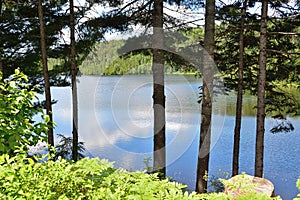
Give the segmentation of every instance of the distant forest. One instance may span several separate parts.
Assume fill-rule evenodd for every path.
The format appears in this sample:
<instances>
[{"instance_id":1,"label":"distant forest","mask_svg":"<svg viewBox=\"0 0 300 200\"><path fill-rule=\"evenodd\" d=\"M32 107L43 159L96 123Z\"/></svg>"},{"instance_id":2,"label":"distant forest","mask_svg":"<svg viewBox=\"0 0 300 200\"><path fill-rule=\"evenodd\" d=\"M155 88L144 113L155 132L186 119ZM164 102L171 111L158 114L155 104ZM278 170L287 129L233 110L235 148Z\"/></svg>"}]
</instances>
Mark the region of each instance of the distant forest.
<instances>
[{"instance_id":1,"label":"distant forest","mask_svg":"<svg viewBox=\"0 0 300 200\"><path fill-rule=\"evenodd\" d=\"M118 50L125 44L126 40L112 40L105 42L100 42L95 45L94 49L84 60L79 67L80 74L87 75L112 75L135 74L152 74L152 55L147 55L142 53L136 54L131 54L124 56L118 55ZM195 74L196 70L195 68L173 62L165 61L165 72L168 74L174 74L178 73L183 74ZM62 63L59 59L49 59L49 66L51 67L59 65Z\"/></svg>"},{"instance_id":2,"label":"distant forest","mask_svg":"<svg viewBox=\"0 0 300 200\"><path fill-rule=\"evenodd\" d=\"M147 74L151 73L152 57L149 55L140 54L127 56L126 58L118 55L118 50L125 44L125 40L110 40L112 41L98 43L93 50L87 57L79 67L82 74L89 75L111 75L134 74Z\"/></svg>"},{"instance_id":3,"label":"distant forest","mask_svg":"<svg viewBox=\"0 0 300 200\"><path fill-rule=\"evenodd\" d=\"M112 75L135 74L152 74L152 53L150 52L131 53L125 56L123 55L119 55L118 51L124 46L126 46L126 40L110 40L112 41L100 42L96 44L93 51L87 56L79 67L81 73L85 75ZM172 58L166 54L165 59L165 73L170 74L174 74L178 73L183 74L194 74L198 71L195 68L185 63L177 62L174 58L174 54ZM191 29L179 31L180 36L184 36L181 38L173 38L173 40L176 40L176 45L180 48L179 42L183 46L182 42L184 41L184 45L192 44L198 41L200 36L202 39L204 31L203 28L195 28ZM52 64L59 61L51 60ZM183 41L177 41L182 39L184 37Z\"/></svg>"}]
</instances>

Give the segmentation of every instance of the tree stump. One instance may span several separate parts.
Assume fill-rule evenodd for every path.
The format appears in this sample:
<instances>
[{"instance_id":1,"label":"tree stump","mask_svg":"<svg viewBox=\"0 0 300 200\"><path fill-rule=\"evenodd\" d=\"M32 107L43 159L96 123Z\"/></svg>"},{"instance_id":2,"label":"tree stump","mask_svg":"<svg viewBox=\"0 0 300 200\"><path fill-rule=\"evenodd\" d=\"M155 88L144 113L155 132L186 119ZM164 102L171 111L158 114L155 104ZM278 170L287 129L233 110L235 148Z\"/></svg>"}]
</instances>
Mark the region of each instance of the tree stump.
<instances>
[{"instance_id":1,"label":"tree stump","mask_svg":"<svg viewBox=\"0 0 300 200\"><path fill-rule=\"evenodd\" d=\"M254 191L257 193L264 194L264 193L271 197L274 197L274 185L268 180L264 178L256 177L245 174L239 174L229 179L225 188L224 193L228 195L231 194L234 199L241 195Z\"/></svg>"}]
</instances>

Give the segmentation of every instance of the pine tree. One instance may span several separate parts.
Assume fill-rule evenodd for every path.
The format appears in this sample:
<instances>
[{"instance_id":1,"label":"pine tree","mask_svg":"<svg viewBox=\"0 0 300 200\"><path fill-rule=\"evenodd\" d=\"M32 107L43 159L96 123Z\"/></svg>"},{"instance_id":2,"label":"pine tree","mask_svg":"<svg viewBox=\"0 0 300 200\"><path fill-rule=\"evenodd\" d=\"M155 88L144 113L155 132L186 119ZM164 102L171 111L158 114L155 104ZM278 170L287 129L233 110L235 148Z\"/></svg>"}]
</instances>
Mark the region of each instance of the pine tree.
<instances>
[{"instance_id":1,"label":"pine tree","mask_svg":"<svg viewBox=\"0 0 300 200\"><path fill-rule=\"evenodd\" d=\"M241 15L242 13L241 20L240 28L239 49L239 59L238 80L237 92L236 113L235 125L234 134L234 142L233 157L232 172L232 176L237 175L239 171L239 160L240 140L240 134L241 128L242 112L243 92L243 80L244 60L244 34L245 30L244 26L246 15L247 4L247 0L244 0Z\"/></svg>"},{"instance_id":2,"label":"pine tree","mask_svg":"<svg viewBox=\"0 0 300 200\"><path fill-rule=\"evenodd\" d=\"M158 170L162 175L166 175L166 164L165 129L165 105L164 82L164 61L163 57L164 57L162 49L163 41L163 0L154 0L153 21L153 47L154 45L153 54L153 63L152 67L153 75L153 97L154 119L154 170Z\"/></svg>"},{"instance_id":3,"label":"pine tree","mask_svg":"<svg viewBox=\"0 0 300 200\"><path fill-rule=\"evenodd\" d=\"M48 134L48 145L54 146L53 124L52 110L51 97L50 84L48 66L47 57L46 42L46 38L44 26L43 13L42 0L38 0L38 14L40 26L40 41L41 45L42 61L43 68L44 82L45 93L46 105L46 113L49 117L49 119L50 119L48 123L49 127Z\"/></svg>"},{"instance_id":4,"label":"pine tree","mask_svg":"<svg viewBox=\"0 0 300 200\"><path fill-rule=\"evenodd\" d=\"M258 88L257 109L257 116L256 139L255 162L255 176L259 177L263 177L263 166L264 148L265 120L265 100L266 78L266 71L267 53L266 48L267 50L267 22L268 4L268 0L262 0L261 19L260 45L259 64Z\"/></svg>"},{"instance_id":5,"label":"pine tree","mask_svg":"<svg viewBox=\"0 0 300 200\"><path fill-rule=\"evenodd\" d=\"M73 0L70 0L70 31L71 51L70 55L71 65L71 74L72 94L72 98L73 122L73 128L72 132L73 136L72 159L75 161L79 160L78 159L78 107L77 86L77 72L76 57L75 36L75 22L74 5Z\"/></svg>"},{"instance_id":6,"label":"pine tree","mask_svg":"<svg viewBox=\"0 0 300 200\"><path fill-rule=\"evenodd\" d=\"M211 137L212 115L212 109L213 87L214 65L213 61L214 55L215 42L214 38L215 30L215 0L206 1L205 22L204 48L203 57L203 75L202 98L201 121L200 133L200 137L198 157L197 173L196 182L196 191L200 193L207 192L207 179L209 167L210 147Z\"/></svg>"}]
</instances>

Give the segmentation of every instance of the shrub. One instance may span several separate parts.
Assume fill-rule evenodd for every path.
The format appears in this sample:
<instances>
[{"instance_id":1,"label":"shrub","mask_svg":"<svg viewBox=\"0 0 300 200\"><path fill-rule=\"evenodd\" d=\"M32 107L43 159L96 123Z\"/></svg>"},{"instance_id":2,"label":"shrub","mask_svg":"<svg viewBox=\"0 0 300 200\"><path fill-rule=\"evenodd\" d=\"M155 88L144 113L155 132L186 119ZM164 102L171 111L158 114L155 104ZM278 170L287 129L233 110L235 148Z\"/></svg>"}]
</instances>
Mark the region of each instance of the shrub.
<instances>
[{"instance_id":1,"label":"shrub","mask_svg":"<svg viewBox=\"0 0 300 200\"><path fill-rule=\"evenodd\" d=\"M224 191L225 187L224 189L224 183L222 181L227 179L231 177L230 176L228 172L226 172L219 170L216 175L212 175L208 177L208 179L209 187L208 185L209 192L220 192Z\"/></svg>"},{"instance_id":2,"label":"shrub","mask_svg":"<svg viewBox=\"0 0 300 200\"><path fill-rule=\"evenodd\" d=\"M189 195L187 193L183 194L181 190L184 186L180 184L166 181L168 180L160 181L156 174L145 174L141 172L127 172L121 169L117 169L113 168L113 164L105 160L91 159L85 158L75 163L67 162L66 160L52 161L48 161L44 163L36 163L30 158L20 155L11 158L7 155L1 155L0 160L0 199L150 199L192 199L197 196L195 194Z\"/></svg>"},{"instance_id":3,"label":"shrub","mask_svg":"<svg viewBox=\"0 0 300 200\"><path fill-rule=\"evenodd\" d=\"M105 160L100 160L96 158L91 159L85 158L75 163L60 159L56 161L51 160L43 163L37 163L31 158L27 158L25 154L20 154L14 157L7 155L0 155L0 199L87 199L100 199L104 200L127 199L137 200L142 199L191 200L196 200L205 199L209 200L214 199L222 200L233 199L229 196L227 196L223 193L201 194L182 192L186 186L179 183L159 179L157 174L148 174L141 172L128 172L122 169L113 168L113 164ZM239 197L240 200L253 199L270 199L272 198L256 194L247 194L243 197Z\"/></svg>"},{"instance_id":4,"label":"shrub","mask_svg":"<svg viewBox=\"0 0 300 200\"><path fill-rule=\"evenodd\" d=\"M27 76L26 76L18 70L15 70L15 74L12 75L9 80L0 81L0 154L8 153L12 153L19 147L23 145L34 145L41 139L46 137L46 133L48 128L47 124L49 117L43 115L42 109L35 108L32 101L36 100L36 94L33 89L30 89ZM44 119L41 119L40 122L33 122L33 116L44 116ZM0 73L0 80L2 75Z\"/></svg>"}]
</instances>

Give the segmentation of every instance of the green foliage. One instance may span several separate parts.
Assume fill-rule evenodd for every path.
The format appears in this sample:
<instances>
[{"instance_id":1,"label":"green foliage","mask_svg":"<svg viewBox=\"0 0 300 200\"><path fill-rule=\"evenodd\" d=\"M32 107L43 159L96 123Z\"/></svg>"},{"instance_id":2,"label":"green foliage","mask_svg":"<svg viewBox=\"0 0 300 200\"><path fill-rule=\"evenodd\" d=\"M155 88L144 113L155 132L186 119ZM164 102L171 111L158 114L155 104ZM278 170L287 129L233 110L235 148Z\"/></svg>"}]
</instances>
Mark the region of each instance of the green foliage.
<instances>
[{"instance_id":1,"label":"green foliage","mask_svg":"<svg viewBox=\"0 0 300 200\"><path fill-rule=\"evenodd\" d=\"M228 180L220 179L221 182L233 191L237 190L241 193L245 193L251 191L249 192L254 192L254 188L255 186L252 182L251 178L246 174L242 173L244 174L239 175L242 177L240 177L234 181ZM247 182L247 184L244 183Z\"/></svg>"},{"instance_id":2,"label":"green foliage","mask_svg":"<svg viewBox=\"0 0 300 200\"><path fill-rule=\"evenodd\" d=\"M219 170L217 173L217 175L212 175L208 177L208 180L210 191L215 192L220 192L224 191L224 184L222 180L227 179L230 177L228 172L226 172Z\"/></svg>"},{"instance_id":3,"label":"green foliage","mask_svg":"<svg viewBox=\"0 0 300 200\"><path fill-rule=\"evenodd\" d=\"M296 185L299 190L300 190L300 176L299 179L297 181ZM295 199L294 197L294 200L300 200L300 192Z\"/></svg>"},{"instance_id":4,"label":"green foliage","mask_svg":"<svg viewBox=\"0 0 300 200\"><path fill-rule=\"evenodd\" d=\"M113 163L95 158L91 159L85 158L75 163L60 159L56 161L50 160L51 161L36 163L33 158L29 158L24 154L19 154L13 157L3 153L0 157L0 199L93 199L111 200L118 199L144 199L189 200L211 200L215 199L226 200L233 198L222 193L201 194L182 192L186 186L175 182L171 182L166 179L160 180L157 174L146 174L142 172L129 172L122 169L113 168ZM238 199L244 200L249 199L272 199L272 198L253 193L241 195Z\"/></svg>"},{"instance_id":5,"label":"green foliage","mask_svg":"<svg viewBox=\"0 0 300 200\"><path fill-rule=\"evenodd\" d=\"M143 36L129 39L125 41L123 40L113 40L106 42L101 42L96 44L93 51L88 55L80 66L80 70L83 74L94 75L112 75L135 74L152 74L152 50L149 49L151 38L148 34ZM199 38L203 37L203 29L199 28L192 29L184 29L177 32L165 32L165 43L166 47L172 47L173 50L179 54L188 46L198 42ZM170 74L175 73L195 73L197 70L189 63L180 56L174 53L166 51L164 57L165 61L164 65L166 73Z\"/></svg>"},{"instance_id":6,"label":"green foliage","mask_svg":"<svg viewBox=\"0 0 300 200\"><path fill-rule=\"evenodd\" d=\"M16 149L22 145L34 145L40 140L46 137L46 134L48 129L47 122L49 121L49 117L47 115L43 115L43 110L34 107L33 102L36 98L34 90L29 88L27 75L26 76L18 70L15 70L15 74L13 74L9 80L5 80L2 82L0 82L0 154L9 153L9 154L13 153ZM32 121L34 116L41 118L39 122Z\"/></svg>"},{"instance_id":7,"label":"green foliage","mask_svg":"<svg viewBox=\"0 0 300 200\"><path fill-rule=\"evenodd\" d=\"M145 171L146 169L146 172L151 173L153 170L153 168L151 164L150 165L150 161L153 159L151 157L147 157L146 159L145 157L143 161L146 167Z\"/></svg>"},{"instance_id":8,"label":"green foliage","mask_svg":"<svg viewBox=\"0 0 300 200\"><path fill-rule=\"evenodd\" d=\"M3 73L5 78L12 74L15 68L19 68L30 77L29 79L32 84L39 84L43 85L43 72L41 62L40 33L37 12L37 1L1 1L0 18L0 30L1 34L0 41L0 50L3 66ZM50 69L49 73L51 85L60 86L64 86L69 85L69 81L61 76L63 75L69 75L70 69L70 43L67 43L61 32L69 26L70 20L69 11L65 9L69 7L67 0L61 0L57 1L44 1L43 6L47 51L47 55L50 61ZM75 10L75 18L77 31L76 44L76 59L78 66L82 62L89 53L96 42L103 40L105 32L113 30L125 29L125 24L120 21L120 17L126 19L126 25L128 19L124 16L112 16L111 8L106 12L99 15L94 13L92 17L86 17L94 12L94 5L109 5L115 7L120 7L120 1L109 0L111 1L88 1L82 6L78 6ZM81 22L82 17L88 19Z\"/></svg>"},{"instance_id":9,"label":"green foliage","mask_svg":"<svg viewBox=\"0 0 300 200\"><path fill-rule=\"evenodd\" d=\"M290 33L299 33L299 19L293 18L278 17L278 18L268 20L268 24L267 51L268 55L267 63L266 112L273 116L282 115L285 119L287 115L295 115L297 110L299 110L299 106L293 97L285 92L287 86L299 86L299 52L300 46L298 34L288 34ZM241 10L241 3L234 3L231 5L225 5L221 7L217 15L221 23L216 28L216 42L215 61L225 81L225 86L231 89L237 89L238 75L237 71L239 63L239 49ZM260 20L256 14L247 13L245 24L244 39L244 75L243 89L251 92L251 94L257 95L258 68L260 25ZM292 130L292 127L285 126L283 129L280 127L275 128L274 131L288 130ZM287 15L293 15L291 10L285 10ZM280 90L281 87L285 87L282 93Z\"/></svg>"},{"instance_id":10,"label":"green foliage","mask_svg":"<svg viewBox=\"0 0 300 200\"><path fill-rule=\"evenodd\" d=\"M276 197L272 198L268 196L265 194L259 194L253 191L246 193L236 198L236 200L251 200L249 199L254 200L268 200L272 199L274 200L278 200L282 199L280 197Z\"/></svg>"},{"instance_id":11,"label":"green foliage","mask_svg":"<svg viewBox=\"0 0 300 200\"><path fill-rule=\"evenodd\" d=\"M7 154L0 156L0 199L110 199L179 199L201 199L194 193L190 194L181 192L185 186L174 182L169 182L166 180L160 181L156 174L145 174L142 172L129 172L119 169L114 169L111 163L105 160L91 159L85 158L75 163L71 163L64 160L55 161L50 161L43 163L36 163L31 159L20 155L17 157L9 157ZM217 196L225 196L221 194L214 194Z\"/></svg>"},{"instance_id":12,"label":"green foliage","mask_svg":"<svg viewBox=\"0 0 300 200\"><path fill-rule=\"evenodd\" d=\"M126 42L122 40L113 40L111 41L98 43L95 47L93 51L87 56L83 62L80 67L80 72L87 75L112 75L135 74L152 74L152 56L143 54L142 53L138 54L133 54L131 53L125 56L118 55L118 51ZM165 71L171 72L175 71L171 66L167 66Z\"/></svg>"},{"instance_id":13,"label":"green foliage","mask_svg":"<svg viewBox=\"0 0 300 200\"><path fill-rule=\"evenodd\" d=\"M239 177L233 177L235 178L234 181L230 180L220 179L220 180L224 185L227 190L228 188L230 192L227 191L227 193L234 195L233 191L236 192L235 195L240 195L235 199L242 200L249 200L247 199L255 200L259 200L278 199L282 199L278 196L273 198L269 197L266 193L257 193L257 190L256 192L255 188L257 185L257 183L253 183L252 177L244 173L241 174L237 176Z\"/></svg>"},{"instance_id":14,"label":"green foliage","mask_svg":"<svg viewBox=\"0 0 300 200\"><path fill-rule=\"evenodd\" d=\"M28 1L20 3L19 1L1 1L2 9L0 24L0 29L2 36L0 39L2 60L4 66L4 76L5 78L14 72L14 69L19 68L25 73L34 79L38 77L42 77L42 69L40 61L41 61L39 23L37 23L37 3L33 1ZM57 55L57 50L64 48L59 45L60 35L60 31L68 25L69 21L68 13L63 11L64 7L62 6L67 2L64 0L58 1L45 1L43 5L45 26L47 36L48 54L51 57Z\"/></svg>"},{"instance_id":15,"label":"green foliage","mask_svg":"<svg viewBox=\"0 0 300 200\"><path fill-rule=\"evenodd\" d=\"M79 67L80 68L80 72L87 75L102 75L108 66L112 65L112 63L116 60L118 60L118 54L117 50L124 44L124 40L111 40L113 41L105 42L101 42L97 43L91 52L87 55L85 59Z\"/></svg>"}]
</instances>

